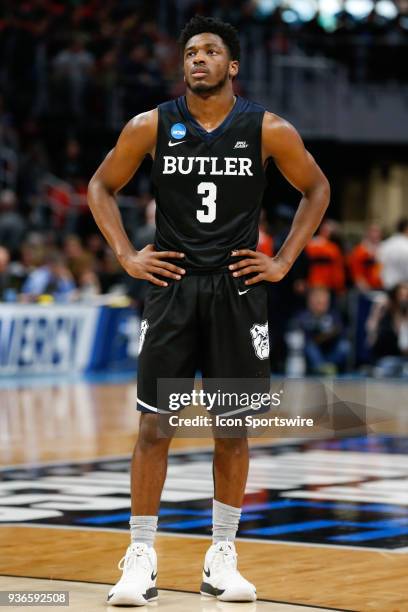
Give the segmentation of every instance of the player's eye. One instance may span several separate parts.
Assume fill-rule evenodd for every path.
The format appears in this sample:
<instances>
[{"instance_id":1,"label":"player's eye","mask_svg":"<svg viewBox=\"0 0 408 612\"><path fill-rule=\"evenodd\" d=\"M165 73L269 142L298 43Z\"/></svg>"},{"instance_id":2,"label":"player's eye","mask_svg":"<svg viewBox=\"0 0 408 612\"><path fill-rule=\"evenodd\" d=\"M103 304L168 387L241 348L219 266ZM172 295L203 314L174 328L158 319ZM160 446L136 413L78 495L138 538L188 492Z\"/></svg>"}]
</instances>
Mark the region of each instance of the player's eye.
<instances>
[{"instance_id":1,"label":"player's eye","mask_svg":"<svg viewBox=\"0 0 408 612\"><path fill-rule=\"evenodd\" d=\"M186 56L189 57L190 57L195 53L192 51L188 51L190 52L187 52Z\"/></svg>"}]
</instances>

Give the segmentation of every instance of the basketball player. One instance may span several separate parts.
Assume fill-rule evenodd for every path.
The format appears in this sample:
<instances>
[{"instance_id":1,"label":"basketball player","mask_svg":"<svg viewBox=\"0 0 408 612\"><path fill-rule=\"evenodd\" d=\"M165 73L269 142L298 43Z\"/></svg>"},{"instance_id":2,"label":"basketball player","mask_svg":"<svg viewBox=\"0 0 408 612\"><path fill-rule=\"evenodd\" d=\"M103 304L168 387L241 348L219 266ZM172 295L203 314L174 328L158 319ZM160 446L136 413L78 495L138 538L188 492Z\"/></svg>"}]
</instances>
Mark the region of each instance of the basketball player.
<instances>
[{"instance_id":1,"label":"basketball player","mask_svg":"<svg viewBox=\"0 0 408 612\"><path fill-rule=\"evenodd\" d=\"M127 274L149 282L142 323L138 372L138 408L141 412L139 435L132 461L131 543L119 566L124 574L108 595L110 605L142 605L157 598L157 562L154 543L161 492L165 480L170 439L157 435L158 406L156 385L159 378L193 378L198 366L204 377L269 378L267 327L266 281L277 282L284 277L317 228L329 203L329 184L294 128L281 118L254 103L233 94L233 81L239 70L239 39L233 26L210 18L196 16L187 24L179 37L183 53L186 95L132 118L122 131L116 145L97 170L89 185L89 203L96 221ZM257 589L238 572L234 539L238 527L248 471L248 446L246 438L215 438L214 459L213 542L206 554L200 593L226 601L255 601ZM261 202L265 184L264 167L272 159L286 178L303 195L287 239L274 258L256 251ZM129 181L147 155L153 159L152 177L157 205L155 243L136 252L125 233L115 199L116 193Z\"/></svg>"}]
</instances>

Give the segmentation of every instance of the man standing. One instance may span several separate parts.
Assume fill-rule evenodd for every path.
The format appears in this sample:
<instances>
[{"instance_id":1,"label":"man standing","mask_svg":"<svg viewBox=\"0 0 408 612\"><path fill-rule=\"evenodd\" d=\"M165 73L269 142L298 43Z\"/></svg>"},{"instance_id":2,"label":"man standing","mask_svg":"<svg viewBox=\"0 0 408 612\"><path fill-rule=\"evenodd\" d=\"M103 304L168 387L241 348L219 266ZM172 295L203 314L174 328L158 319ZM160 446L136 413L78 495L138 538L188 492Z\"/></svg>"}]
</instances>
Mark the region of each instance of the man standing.
<instances>
[{"instance_id":1,"label":"man standing","mask_svg":"<svg viewBox=\"0 0 408 612\"><path fill-rule=\"evenodd\" d=\"M141 605L156 598L156 555L153 547L160 499L165 479L170 439L159 437L157 431L158 410L156 385L159 378L191 378L199 366L204 377L247 378L269 378L269 352L256 350L250 330L267 328L266 281L277 282L283 278L320 223L329 201L329 184L293 127L285 121L256 104L234 95L232 83L239 70L239 38L233 26L210 18L195 17L185 26L180 38L183 54L186 95L133 118L124 128L115 147L101 164L89 185L89 203L95 219L125 270L134 277L150 281L144 309L138 372L138 408L141 412L139 436L132 459L132 482L131 543L122 561L123 575L108 596L109 603ZM214 454L213 543L205 558L201 593L226 601L255 601L256 588L238 573L234 538L238 528L248 471L248 444L246 438L216 438ZM261 201L265 184L264 168L269 159L274 160L282 173L303 195L289 234L278 253L273 258L256 251ZM152 176L157 206L155 244L136 252L125 233L114 195L129 181L147 154L153 158Z\"/></svg>"},{"instance_id":2,"label":"man standing","mask_svg":"<svg viewBox=\"0 0 408 612\"><path fill-rule=\"evenodd\" d=\"M385 289L390 290L407 280L408 276L408 218L401 218L397 225L395 233L381 243L378 250L378 256L379 260L382 265L381 274L383 285Z\"/></svg>"}]
</instances>

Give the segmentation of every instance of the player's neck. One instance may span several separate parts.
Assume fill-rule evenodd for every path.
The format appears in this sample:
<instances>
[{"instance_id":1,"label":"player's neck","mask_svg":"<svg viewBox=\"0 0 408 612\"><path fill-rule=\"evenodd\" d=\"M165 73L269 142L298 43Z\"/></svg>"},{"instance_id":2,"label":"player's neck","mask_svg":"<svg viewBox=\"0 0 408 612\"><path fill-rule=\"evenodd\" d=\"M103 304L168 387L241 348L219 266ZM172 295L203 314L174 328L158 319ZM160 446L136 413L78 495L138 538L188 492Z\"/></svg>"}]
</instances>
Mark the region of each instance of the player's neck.
<instances>
[{"instance_id":1,"label":"player's neck","mask_svg":"<svg viewBox=\"0 0 408 612\"><path fill-rule=\"evenodd\" d=\"M212 131L220 125L231 111L235 103L236 99L234 95L233 90L228 88L228 89L204 97L195 93L188 89L186 93L186 100L189 111L199 124L207 131Z\"/></svg>"}]
</instances>

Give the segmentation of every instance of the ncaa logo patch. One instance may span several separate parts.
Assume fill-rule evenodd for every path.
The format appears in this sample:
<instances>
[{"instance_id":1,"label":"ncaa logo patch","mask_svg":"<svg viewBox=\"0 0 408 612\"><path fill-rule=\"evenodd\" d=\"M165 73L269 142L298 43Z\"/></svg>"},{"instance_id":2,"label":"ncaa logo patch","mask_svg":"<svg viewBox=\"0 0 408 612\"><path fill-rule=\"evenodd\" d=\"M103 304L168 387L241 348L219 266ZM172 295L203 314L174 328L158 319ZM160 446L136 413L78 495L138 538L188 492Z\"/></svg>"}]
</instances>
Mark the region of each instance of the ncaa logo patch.
<instances>
[{"instance_id":1,"label":"ncaa logo patch","mask_svg":"<svg viewBox=\"0 0 408 612\"><path fill-rule=\"evenodd\" d=\"M171 137L177 140L184 138L187 132L187 130L184 124L180 123L175 123L171 128Z\"/></svg>"},{"instance_id":2,"label":"ncaa logo patch","mask_svg":"<svg viewBox=\"0 0 408 612\"><path fill-rule=\"evenodd\" d=\"M262 360L269 358L269 344L268 321L264 324L255 323L250 330L251 337L253 346L257 357Z\"/></svg>"}]
</instances>

